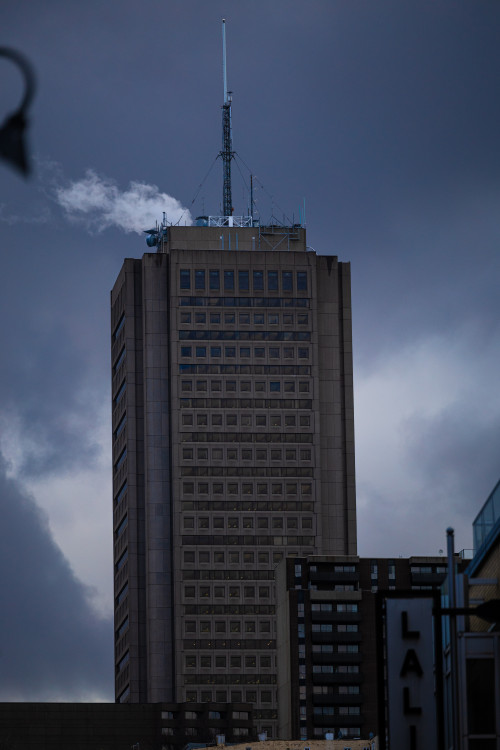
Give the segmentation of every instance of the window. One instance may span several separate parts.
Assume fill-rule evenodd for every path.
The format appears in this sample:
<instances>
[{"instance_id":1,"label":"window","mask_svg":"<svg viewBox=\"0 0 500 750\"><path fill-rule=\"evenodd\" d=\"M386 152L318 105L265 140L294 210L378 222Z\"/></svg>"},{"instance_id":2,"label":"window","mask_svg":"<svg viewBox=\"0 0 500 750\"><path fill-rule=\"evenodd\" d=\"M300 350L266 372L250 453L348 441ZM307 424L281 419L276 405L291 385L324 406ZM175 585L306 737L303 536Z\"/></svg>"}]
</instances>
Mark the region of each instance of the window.
<instances>
[{"instance_id":1,"label":"window","mask_svg":"<svg viewBox=\"0 0 500 750\"><path fill-rule=\"evenodd\" d=\"M215 667L218 668L226 668L227 661L226 656L222 655L220 656L216 656L215 659Z\"/></svg>"},{"instance_id":2,"label":"window","mask_svg":"<svg viewBox=\"0 0 500 750\"><path fill-rule=\"evenodd\" d=\"M196 313L195 311L195 323L198 324L205 324L206 322L206 313L197 311Z\"/></svg>"},{"instance_id":3,"label":"window","mask_svg":"<svg viewBox=\"0 0 500 750\"><path fill-rule=\"evenodd\" d=\"M212 346L210 349L210 353L211 357L221 357L222 353L222 350L220 346Z\"/></svg>"},{"instance_id":4,"label":"window","mask_svg":"<svg viewBox=\"0 0 500 750\"><path fill-rule=\"evenodd\" d=\"M299 381L299 392L302 393L309 393L309 382L307 381Z\"/></svg>"},{"instance_id":5,"label":"window","mask_svg":"<svg viewBox=\"0 0 500 750\"><path fill-rule=\"evenodd\" d=\"M286 415L285 418L285 426L290 427L295 426L296 424L296 419L295 415ZM296 456L290 456L290 460L294 460ZM288 455L289 451L287 451L287 458L288 460Z\"/></svg>"},{"instance_id":6,"label":"window","mask_svg":"<svg viewBox=\"0 0 500 750\"><path fill-rule=\"evenodd\" d=\"M293 291L293 275L291 271L282 271L282 291Z\"/></svg>"},{"instance_id":7,"label":"window","mask_svg":"<svg viewBox=\"0 0 500 750\"><path fill-rule=\"evenodd\" d=\"M250 347L240 347L240 357L250 357Z\"/></svg>"},{"instance_id":8,"label":"window","mask_svg":"<svg viewBox=\"0 0 500 750\"><path fill-rule=\"evenodd\" d=\"M300 347L298 349L298 358L301 359L308 359L309 357L309 352L308 348L304 348Z\"/></svg>"},{"instance_id":9,"label":"window","mask_svg":"<svg viewBox=\"0 0 500 750\"><path fill-rule=\"evenodd\" d=\"M241 325L246 325L250 324L250 314L248 313L240 313L239 317L239 321Z\"/></svg>"},{"instance_id":10,"label":"window","mask_svg":"<svg viewBox=\"0 0 500 750\"><path fill-rule=\"evenodd\" d=\"M265 313L254 313L254 324L259 325L263 325L265 321L264 314Z\"/></svg>"},{"instance_id":11,"label":"window","mask_svg":"<svg viewBox=\"0 0 500 750\"><path fill-rule=\"evenodd\" d=\"M234 289L234 271L232 270L224 270L224 290L227 291L233 291Z\"/></svg>"},{"instance_id":12,"label":"window","mask_svg":"<svg viewBox=\"0 0 500 750\"><path fill-rule=\"evenodd\" d=\"M180 269L180 290L188 290L191 288L190 273L190 269Z\"/></svg>"},{"instance_id":13,"label":"window","mask_svg":"<svg viewBox=\"0 0 500 750\"><path fill-rule=\"evenodd\" d=\"M215 269L211 269L209 272L209 282L210 290L220 290L220 277L219 270Z\"/></svg>"},{"instance_id":14,"label":"window","mask_svg":"<svg viewBox=\"0 0 500 750\"><path fill-rule=\"evenodd\" d=\"M297 316L297 323L300 325L307 325L308 323L308 313L298 313Z\"/></svg>"},{"instance_id":15,"label":"window","mask_svg":"<svg viewBox=\"0 0 500 750\"><path fill-rule=\"evenodd\" d=\"M249 270L238 270L238 282L240 291L249 291Z\"/></svg>"},{"instance_id":16,"label":"window","mask_svg":"<svg viewBox=\"0 0 500 750\"><path fill-rule=\"evenodd\" d=\"M197 414L197 426L207 426L208 424L208 416L205 412L205 414L201 413L203 414Z\"/></svg>"},{"instance_id":17,"label":"window","mask_svg":"<svg viewBox=\"0 0 500 750\"><path fill-rule=\"evenodd\" d=\"M208 449L206 448L198 448L197 451L197 456L198 460L207 460L208 458Z\"/></svg>"},{"instance_id":18,"label":"window","mask_svg":"<svg viewBox=\"0 0 500 750\"><path fill-rule=\"evenodd\" d=\"M279 322L279 317L277 313L269 313L268 316L268 323L271 325L277 325Z\"/></svg>"},{"instance_id":19,"label":"window","mask_svg":"<svg viewBox=\"0 0 500 750\"><path fill-rule=\"evenodd\" d=\"M198 290L204 290L205 288L205 270L198 269L196 270L195 271L195 289Z\"/></svg>"},{"instance_id":20,"label":"window","mask_svg":"<svg viewBox=\"0 0 500 750\"><path fill-rule=\"evenodd\" d=\"M191 314L190 312L181 312L180 315L180 323L183 324L190 324L192 319Z\"/></svg>"},{"instance_id":21,"label":"window","mask_svg":"<svg viewBox=\"0 0 500 750\"><path fill-rule=\"evenodd\" d=\"M264 272L261 270L253 270L253 291L264 291Z\"/></svg>"},{"instance_id":22,"label":"window","mask_svg":"<svg viewBox=\"0 0 500 750\"><path fill-rule=\"evenodd\" d=\"M293 347L285 346L283 349L283 357L286 359L293 359L294 355L294 349Z\"/></svg>"},{"instance_id":23,"label":"window","mask_svg":"<svg viewBox=\"0 0 500 750\"><path fill-rule=\"evenodd\" d=\"M189 564L194 564L195 560L195 555L194 551L184 551L184 563Z\"/></svg>"},{"instance_id":24,"label":"window","mask_svg":"<svg viewBox=\"0 0 500 750\"><path fill-rule=\"evenodd\" d=\"M270 392L280 392L280 381L270 381L270 385L269 383L270 388Z\"/></svg>"},{"instance_id":25,"label":"window","mask_svg":"<svg viewBox=\"0 0 500 750\"><path fill-rule=\"evenodd\" d=\"M288 325L293 325L293 314L291 313L283 313L283 324Z\"/></svg>"},{"instance_id":26,"label":"window","mask_svg":"<svg viewBox=\"0 0 500 750\"><path fill-rule=\"evenodd\" d=\"M268 273L268 291L278 291L278 272L269 270Z\"/></svg>"},{"instance_id":27,"label":"window","mask_svg":"<svg viewBox=\"0 0 500 750\"><path fill-rule=\"evenodd\" d=\"M204 346L197 346L196 349L196 357L206 357L206 347Z\"/></svg>"},{"instance_id":28,"label":"window","mask_svg":"<svg viewBox=\"0 0 500 750\"><path fill-rule=\"evenodd\" d=\"M220 313L210 313L210 323L213 324L220 324L221 320L221 316Z\"/></svg>"},{"instance_id":29,"label":"window","mask_svg":"<svg viewBox=\"0 0 500 750\"><path fill-rule=\"evenodd\" d=\"M256 427L265 427L266 425L266 416L264 415L256 415L255 420Z\"/></svg>"},{"instance_id":30,"label":"window","mask_svg":"<svg viewBox=\"0 0 500 750\"><path fill-rule=\"evenodd\" d=\"M310 416L308 415L301 415L299 418L299 423L301 427L309 427L310 425Z\"/></svg>"},{"instance_id":31,"label":"window","mask_svg":"<svg viewBox=\"0 0 500 750\"><path fill-rule=\"evenodd\" d=\"M225 349L225 357L229 358L233 358L236 357L236 347L232 346L226 346Z\"/></svg>"},{"instance_id":32,"label":"window","mask_svg":"<svg viewBox=\"0 0 500 750\"><path fill-rule=\"evenodd\" d=\"M278 359L280 356L280 351L279 347L270 347L269 350L269 357L272 359Z\"/></svg>"},{"instance_id":33,"label":"window","mask_svg":"<svg viewBox=\"0 0 500 750\"><path fill-rule=\"evenodd\" d=\"M221 426L222 424L222 414L212 414L211 419L213 427L214 426Z\"/></svg>"},{"instance_id":34,"label":"window","mask_svg":"<svg viewBox=\"0 0 500 750\"><path fill-rule=\"evenodd\" d=\"M225 313L224 316L224 323L227 324L234 324L235 322L235 313Z\"/></svg>"},{"instance_id":35,"label":"window","mask_svg":"<svg viewBox=\"0 0 500 750\"><path fill-rule=\"evenodd\" d=\"M307 272L298 271L297 274L297 291L307 291Z\"/></svg>"},{"instance_id":36,"label":"window","mask_svg":"<svg viewBox=\"0 0 500 750\"><path fill-rule=\"evenodd\" d=\"M181 357L191 357L192 355L192 347L190 346L182 346L181 349Z\"/></svg>"}]
</instances>

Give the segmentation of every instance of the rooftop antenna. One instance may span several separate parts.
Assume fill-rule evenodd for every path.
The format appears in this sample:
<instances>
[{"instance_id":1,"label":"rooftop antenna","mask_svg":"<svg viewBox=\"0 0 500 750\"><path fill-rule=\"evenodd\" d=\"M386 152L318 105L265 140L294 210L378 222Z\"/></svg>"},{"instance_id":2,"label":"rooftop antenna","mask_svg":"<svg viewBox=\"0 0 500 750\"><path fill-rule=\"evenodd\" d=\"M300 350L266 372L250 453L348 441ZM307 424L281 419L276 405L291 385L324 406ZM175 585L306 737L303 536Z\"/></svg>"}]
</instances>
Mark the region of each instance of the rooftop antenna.
<instances>
[{"instance_id":1,"label":"rooftop antenna","mask_svg":"<svg viewBox=\"0 0 500 750\"><path fill-rule=\"evenodd\" d=\"M225 24L225 19L222 19L223 62L223 74L224 94L223 115L222 119L223 133L222 150L220 154L223 164L223 215L227 217L232 216L233 211L232 202L231 175L231 161L234 155L232 148L231 113L232 92L227 90L226 49Z\"/></svg>"}]
</instances>

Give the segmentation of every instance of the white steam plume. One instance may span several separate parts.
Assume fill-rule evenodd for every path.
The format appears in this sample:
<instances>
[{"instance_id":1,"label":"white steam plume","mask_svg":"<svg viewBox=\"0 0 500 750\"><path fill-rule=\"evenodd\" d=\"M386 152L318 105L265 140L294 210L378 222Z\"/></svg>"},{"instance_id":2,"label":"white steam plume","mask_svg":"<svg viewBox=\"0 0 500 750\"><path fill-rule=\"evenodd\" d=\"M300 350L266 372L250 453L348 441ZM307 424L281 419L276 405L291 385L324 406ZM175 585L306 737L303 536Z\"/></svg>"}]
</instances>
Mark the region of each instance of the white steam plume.
<instances>
[{"instance_id":1,"label":"white steam plume","mask_svg":"<svg viewBox=\"0 0 500 750\"><path fill-rule=\"evenodd\" d=\"M192 225L191 213L175 198L165 193L160 192L158 186L137 182L130 182L128 189L121 191L115 182L101 177L89 168L84 178L71 182L67 187L57 187L55 191L56 199L69 218L82 221L92 230L101 231L110 227L117 227L127 233L134 232L141 234L144 230L154 226L157 221L161 221L164 211L170 224L180 223L184 225Z\"/></svg>"}]
</instances>

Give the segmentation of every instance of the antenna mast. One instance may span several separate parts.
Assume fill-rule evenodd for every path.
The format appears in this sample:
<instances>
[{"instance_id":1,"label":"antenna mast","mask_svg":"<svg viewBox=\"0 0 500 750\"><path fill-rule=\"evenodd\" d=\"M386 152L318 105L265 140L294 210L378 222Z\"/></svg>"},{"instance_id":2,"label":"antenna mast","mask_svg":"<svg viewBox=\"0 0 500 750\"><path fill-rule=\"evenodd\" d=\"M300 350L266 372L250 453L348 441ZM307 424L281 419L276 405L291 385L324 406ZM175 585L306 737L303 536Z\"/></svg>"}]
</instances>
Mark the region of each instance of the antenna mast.
<instances>
[{"instance_id":1,"label":"antenna mast","mask_svg":"<svg viewBox=\"0 0 500 750\"><path fill-rule=\"evenodd\" d=\"M223 164L223 216L232 216L233 211L232 202L231 175L231 161L233 157L232 144L231 117L231 105L232 99L231 92L228 92L227 87L226 54L225 19L222 19L223 62L224 103L222 108L223 112L222 122L223 130L223 135L222 150L220 154Z\"/></svg>"}]
</instances>

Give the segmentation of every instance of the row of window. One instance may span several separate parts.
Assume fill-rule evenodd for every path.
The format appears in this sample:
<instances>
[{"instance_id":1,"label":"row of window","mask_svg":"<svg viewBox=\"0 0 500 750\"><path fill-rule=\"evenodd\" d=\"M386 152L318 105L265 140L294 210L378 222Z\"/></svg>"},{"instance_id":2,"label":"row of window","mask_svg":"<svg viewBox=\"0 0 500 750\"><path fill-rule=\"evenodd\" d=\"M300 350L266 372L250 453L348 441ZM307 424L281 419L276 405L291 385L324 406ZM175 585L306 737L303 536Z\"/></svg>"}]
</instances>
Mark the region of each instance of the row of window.
<instances>
[{"instance_id":1,"label":"row of window","mask_svg":"<svg viewBox=\"0 0 500 750\"><path fill-rule=\"evenodd\" d=\"M264 639L252 638L248 639L236 638L212 639L200 638L183 640L183 650L187 651L191 649L204 650L217 650L221 651L236 650L249 650L253 652L263 650L276 650L276 641L267 635ZM205 626L208 624L204 621L201 625Z\"/></svg>"},{"instance_id":2,"label":"row of window","mask_svg":"<svg viewBox=\"0 0 500 750\"><path fill-rule=\"evenodd\" d=\"M313 512L314 508L313 500L307 501L288 500L284 501L280 500L265 501L248 498L240 501L235 499L215 500L202 500L184 501L180 504L182 512L197 511L249 512L263 511L284 512Z\"/></svg>"},{"instance_id":3,"label":"row of window","mask_svg":"<svg viewBox=\"0 0 500 750\"><path fill-rule=\"evenodd\" d=\"M294 271L281 270L281 278L278 270L255 270L251 272L247 270L221 269L194 269L179 269L179 285L181 290L190 290L192 286L192 277L194 277L194 289L203 291L207 288L211 291L221 291L221 283L224 291L233 292L238 285L238 291L243 292L251 291L255 292L266 291L271 292L275 291L294 292ZM307 271L295 271L295 291L307 292L308 286ZM252 283L252 290L249 289ZM279 284L281 279L281 289Z\"/></svg>"},{"instance_id":4,"label":"row of window","mask_svg":"<svg viewBox=\"0 0 500 750\"><path fill-rule=\"evenodd\" d=\"M254 674L250 673L246 674L237 673L215 674L208 674L186 674L184 677L184 683L187 685L214 685L218 684L235 685L256 685L261 684L274 685L278 682L275 674L264 674L260 673Z\"/></svg>"},{"instance_id":5,"label":"row of window","mask_svg":"<svg viewBox=\"0 0 500 750\"><path fill-rule=\"evenodd\" d=\"M247 615L255 616L268 615L275 615L275 606L272 604L243 604L232 601L228 604L214 603L205 601L200 604L185 604L184 608L186 615L211 615L224 616ZM190 572L194 573L194 571L185 571Z\"/></svg>"},{"instance_id":6,"label":"row of window","mask_svg":"<svg viewBox=\"0 0 500 750\"><path fill-rule=\"evenodd\" d=\"M313 432L294 433L284 432L261 432L257 433L241 432L202 432L198 433L186 432L181 432L179 438L182 443L260 443L313 443Z\"/></svg>"},{"instance_id":7,"label":"row of window","mask_svg":"<svg viewBox=\"0 0 500 750\"><path fill-rule=\"evenodd\" d=\"M326 602L324 603L311 603L311 612L358 612L358 603L334 603Z\"/></svg>"},{"instance_id":8,"label":"row of window","mask_svg":"<svg viewBox=\"0 0 500 750\"><path fill-rule=\"evenodd\" d=\"M192 598L196 597L203 598L230 598L257 598L255 597L267 599L271 596L271 591L270 586L224 586L216 585L212 586L204 584L198 586L190 585L184 586L184 594L185 598Z\"/></svg>"},{"instance_id":9,"label":"row of window","mask_svg":"<svg viewBox=\"0 0 500 750\"><path fill-rule=\"evenodd\" d=\"M236 545L244 545L281 546L293 545L295 546L312 547L314 544L314 536L279 536L257 535L253 536L249 535L182 535L182 545L225 545L229 546Z\"/></svg>"},{"instance_id":10,"label":"row of window","mask_svg":"<svg viewBox=\"0 0 500 750\"><path fill-rule=\"evenodd\" d=\"M329 729L325 727L313 727L313 733L314 737L318 737L323 738L326 731L334 731L338 734L336 735L347 739L348 738L359 738L361 734L361 727L337 727ZM363 750L370 750L370 746L368 746L363 748ZM345 749L350 750L350 748Z\"/></svg>"},{"instance_id":11,"label":"row of window","mask_svg":"<svg viewBox=\"0 0 500 750\"><path fill-rule=\"evenodd\" d=\"M212 461L223 461L225 456L227 461L260 461L264 462L273 461L282 462L283 460L288 461L297 461L297 457L302 462L311 461L312 455L311 448L302 448L298 450L295 448L288 448L284 450L280 448L274 448L269 450L266 448L259 448L255 449L251 448L230 448L214 447L210 449L210 457ZM209 448L199 447L196 450L196 461L205 461L209 459ZM182 450L182 459L185 461L192 461L195 457L195 449L190 447L184 447Z\"/></svg>"},{"instance_id":12,"label":"row of window","mask_svg":"<svg viewBox=\"0 0 500 750\"><path fill-rule=\"evenodd\" d=\"M269 565L270 561L270 553L266 551L255 552L252 550L226 552L221 550L209 551L211 550L197 550L198 564L226 564L235 565L241 562L245 564L252 564L256 561L260 564L265 565ZM183 555L183 562L186 564L193 564L196 562L194 550L184 550ZM275 552L271 555L273 564L277 564L283 559L283 552ZM229 575L235 571L226 571ZM240 574L247 571L236 571ZM216 571L211 571L215 577ZM272 575L273 571L266 571ZM220 572L226 573L224 570Z\"/></svg>"},{"instance_id":13,"label":"row of window","mask_svg":"<svg viewBox=\"0 0 500 750\"><path fill-rule=\"evenodd\" d=\"M216 375L220 374L225 375L264 375L307 376L311 376L311 367L308 365L301 365L251 364L179 364L179 373L182 375L188 374L207 375ZM207 390L206 386L203 390Z\"/></svg>"},{"instance_id":14,"label":"row of window","mask_svg":"<svg viewBox=\"0 0 500 750\"><path fill-rule=\"evenodd\" d=\"M258 529L282 529L286 526L287 529L297 530L299 527L299 520L301 529L312 530L312 517L289 517L285 520L282 516L269 518L268 516L257 517L249 516L245 516L241 519L236 516L215 516L211 518L211 525L210 518L206 516L201 516L196 519L192 516L185 516L183 520L183 529L193 529L196 527L202 529L239 529L240 527L244 529L253 529L254 527Z\"/></svg>"},{"instance_id":15,"label":"row of window","mask_svg":"<svg viewBox=\"0 0 500 750\"><path fill-rule=\"evenodd\" d=\"M309 342L311 339L311 331L281 331L277 330L273 331L257 330L242 331L238 330L215 330L191 329L189 330L180 330L178 334L179 341L194 340L201 341L205 340L220 341L232 341L236 340L247 341L300 341Z\"/></svg>"},{"instance_id":16,"label":"row of window","mask_svg":"<svg viewBox=\"0 0 500 750\"><path fill-rule=\"evenodd\" d=\"M360 715L361 711L360 706L323 706L319 707L315 706L313 709L313 714L316 716L332 716L336 714L341 715Z\"/></svg>"},{"instance_id":17,"label":"row of window","mask_svg":"<svg viewBox=\"0 0 500 750\"><path fill-rule=\"evenodd\" d=\"M272 668L272 657L269 655L261 655L258 657L255 655L247 655L243 657L240 655L230 655L229 658L225 655L217 655L213 658L212 655L199 655L195 654L185 656L185 668L191 669L199 667L205 669L210 669L214 667L217 669L228 668L240 668L243 666L246 668L256 668L267 669Z\"/></svg>"},{"instance_id":18,"label":"row of window","mask_svg":"<svg viewBox=\"0 0 500 750\"><path fill-rule=\"evenodd\" d=\"M286 393L295 393L296 389L299 393L305 394L310 392L311 384L310 380L286 380L282 381L250 380L209 380L198 380L193 383L193 380L187 380L183 379L181 382L181 392L193 392L193 384L196 391L207 391L209 388L212 393L221 393L223 389L223 382L225 393L236 393L238 389L242 393L248 393L252 391L259 393L263 393L268 390L275 393L282 391ZM279 408L286 400L276 399L273 408ZM265 399L259 408L266 408L271 405ZM257 405L254 400L249 402L247 409ZM234 406L243 405L244 400L241 400L241 405L236 400ZM186 399L181 398L180 401L181 406L185 403ZM225 403L224 408L228 408L227 399L224 399ZM195 399L197 403L203 399ZM202 404L196 403L197 408ZM219 399L206 399L212 401Z\"/></svg>"},{"instance_id":19,"label":"row of window","mask_svg":"<svg viewBox=\"0 0 500 750\"><path fill-rule=\"evenodd\" d=\"M281 323L284 325L309 325L309 312L270 312L266 313L262 312L254 313L242 312L236 313L232 311L223 313L217 312L208 312L198 310L193 312L189 311L181 311L179 315L179 320L180 324L190 324L203 325L209 323L212 325L224 324L225 325L233 325L237 323L241 325L263 325L267 322L268 325L278 325Z\"/></svg>"},{"instance_id":20,"label":"row of window","mask_svg":"<svg viewBox=\"0 0 500 750\"><path fill-rule=\"evenodd\" d=\"M309 349L300 347L296 348L292 346L274 347L268 347L267 352L265 347L254 347L240 346L239 349L234 346L214 346L208 347L202 345L198 346L180 346L180 358L204 358L208 357L218 359L224 357L226 359L233 359L237 356L241 359L249 359L252 357L256 359L267 359L272 360L281 358L292 360L296 358L301 359L309 359Z\"/></svg>"},{"instance_id":21,"label":"row of window","mask_svg":"<svg viewBox=\"0 0 500 750\"><path fill-rule=\"evenodd\" d=\"M348 644L312 644L312 653L315 654L319 653L322 654L329 653L327 654L344 653L359 653L359 644Z\"/></svg>"},{"instance_id":22,"label":"row of window","mask_svg":"<svg viewBox=\"0 0 500 750\"><path fill-rule=\"evenodd\" d=\"M330 665L323 664L319 665L312 665L312 672L315 674L359 674L359 665L350 665L344 664Z\"/></svg>"},{"instance_id":23,"label":"row of window","mask_svg":"<svg viewBox=\"0 0 500 750\"><path fill-rule=\"evenodd\" d=\"M284 297L286 298L274 297L218 297L212 296L208 297L198 296L194 297L186 296L181 296L178 300L179 307L202 307L207 306L212 307L269 308L284 308L288 309L295 308L306 309L310 308L310 300L304 297L300 298Z\"/></svg>"},{"instance_id":24,"label":"row of window","mask_svg":"<svg viewBox=\"0 0 500 750\"><path fill-rule=\"evenodd\" d=\"M313 623L311 629L313 633L329 633L336 632L340 633L351 632L358 632L358 624L347 624L343 623L334 625L331 623L323 623L319 624Z\"/></svg>"},{"instance_id":25,"label":"row of window","mask_svg":"<svg viewBox=\"0 0 500 750\"><path fill-rule=\"evenodd\" d=\"M312 689L313 695L332 695L336 694L341 695L356 695L360 694L360 685L341 685L337 686L325 685L314 685ZM304 700L305 698L305 687L304 685Z\"/></svg>"},{"instance_id":26,"label":"row of window","mask_svg":"<svg viewBox=\"0 0 500 750\"><path fill-rule=\"evenodd\" d=\"M252 704L263 703L272 703L272 692L268 690L261 690L253 689L244 691L244 693L240 690L234 690L230 691L222 690L216 690L215 692L203 690L199 692L195 690L187 690L185 698L186 702L211 702L215 699L216 703L225 703L229 701L233 703L241 703L244 695L244 701Z\"/></svg>"},{"instance_id":27,"label":"row of window","mask_svg":"<svg viewBox=\"0 0 500 750\"><path fill-rule=\"evenodd\" d=\"M276 414L267 415L266 413L261 414L243 413L234 414L210 413L210 424L213 426L221 426L224 424L228 427L234 426L263 428L268 427L296 427L307 428L311 427L311 414L303 415L290 414L286 415ZM195 415L192 413L182 413L181 418L181 425L184 427L190 427L195 424L198 426L208 426L209 422L209 414L201 412Z\"/></svg>"},{"instance_id":28,"label":"row of window","mask_svg":"<svg viewBox=\"0 0 500 750\"><path fill-rule=\"evenodd\" d=\"M284 487L282 482L262 483L256 483L242 482L241 484L234 482L227 482L225 486L223 482L212 482L210 488L210 494L213 495L225 494L230 495L237 495L241 493L243 495L295 495L299 494L307 496L312 494L312 482L304 482L299 485L297 482L287 482ZM182 488L184 497L186 495L195 494L195 482L183 482ZM196 489L196 495L209 494L209 483L203 482L198 482ZM241 470L244 471L245 467Z\"/></svg>"}]
</instances>

